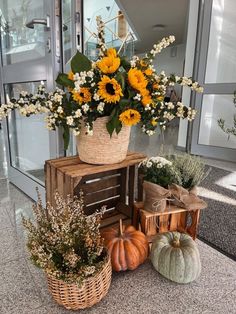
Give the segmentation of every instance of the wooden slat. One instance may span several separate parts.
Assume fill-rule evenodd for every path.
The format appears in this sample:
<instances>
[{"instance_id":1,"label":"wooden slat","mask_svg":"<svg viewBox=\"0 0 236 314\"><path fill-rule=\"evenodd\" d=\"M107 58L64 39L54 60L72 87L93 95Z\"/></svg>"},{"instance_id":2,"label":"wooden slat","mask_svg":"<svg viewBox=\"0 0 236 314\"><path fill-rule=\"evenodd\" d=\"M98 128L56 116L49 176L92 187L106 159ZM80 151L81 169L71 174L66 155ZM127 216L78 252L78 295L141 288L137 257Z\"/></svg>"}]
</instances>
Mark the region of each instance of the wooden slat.
<instances>
[{"instance_id":1,"label":"wooden slat","mask_svg":"<svg viewBox=\"0 0 236 314\"><path fill-rule=\"evenodd\" d=\"M129 206L132 206L133 208L134 200L134 189L135 173L135 166L129 166L129 181L128 183L129 187L128 200Z\"/></svg>"},{"instance_id":2,"label":"wooden slat","mask_svg":"<svg viewBox=\"0 0 236 314\"><path fill-rule=\"evenodd\" d=\"M74 196L73 181L70 176L65 175L64 190L65 188L64 194L65 196L70 195L72 197Z\"/></svg>"},{"instance_id":3,"label":"wooden slat","mask_svg":"<svg viewBox=\"0 0 236 314\"><path fill-rule=\"evenodd\" d=\"M192 221L191 225L187 228L187 232L191 235L194 240L195 240L197 235L197 231L200 215L200 210L194 210L196 211L191 211L190 213Z\"/></svg>"},{"instance_id":4,"label":"wooden slat","mask_svg":"<svg viewBox=\"0 0 236 314\"><path fill-rule=\"evenodd\" d=\"M114 225L114 223L117 223L120 219L124 220L127 219L126 215L122 214L123 213L119 213L117 214L112 216L108 218L102 220L101 223L101 228L103 228L109 226Z\"/></svg>"},{"instance_id":5,"label":"wooden slat","mask_svg":"<svg viewBox=\"0 0 236 314\"><path fill-rule=\"evenodd\" d=\"M127 189L127 168L122 168L121 171L121 184L120 182L121 186L121 202L126 203Z\"/></svg>"},{"instance_id":6,"label":"wooden slat","mask_svg":"<svg viewBox=\"0 0 236 314\"><path fill-rule=\"evenodd\" d=\"M46 163L44 168L45 170L45 180L46 196L46 201L49 201L51 197L51 169L50 164Z\"/></svg>"},{"instance_id":7,"label":"wooden slat","mask_svg":"<svg viewBox=\"0 0 236 314\"><path fill-rule=\"evenodd\" d=\"M116 204L119 202L120 196L116 197L115 197L109 200L103 201L92 205L86 206L85 211L85 212L87 215L91 214L97 210L98 210L104 205L106 205L107 209L111 208L115 208Z\"/></svg>"},{"instance_id":8,"label":"wooden slat","mask_svg":"<svg viewBox=\"0 0 236 314\"><path fill-rule=\"evenodd\" d=\"M84 195L84 201L86 205L101 201L118 195L120 196L120 186L116 186L118 187L113 187L109 189L104 190Z\"/></svg>"},{"instance_id":9,"label":"wooden slat","mask_svg":"<svg viewBox=\"0 0 236 314\"><path fill-rule=\"evenodd\" d=\"M143 174L141 174L141 171L139 167L138 170L138 202L143 201Z\"/></svg>"},{"instance_id":10,"label":"wooden slat","mask_svg":"<svg viewBox=\"0 0 236 314\"><path fill-rule=\"evenodd\" d=\"M53 205L55 204L54 195L55 191L56 193L57 187L57 182L56 169L53 167L51 167L51 194L49 200L49 202Z\"/></svg>"},{"instance_id":11,"label":"wooden slat","mask_svg":"<svg viewBox=\"0 0 236 314\"><path fill-rule=\"evenodd\" d=\"M59 171L57 171L56 178L57 176L56 180L57 178L57 190L62 197L66 196L64 194L64 174Z\"/></svg>"},{"instance_id":12,"label":"wooden slat","mask_svg":"<svg viewBox=\"0 0 236 314\"><path fill-rule=\"evenodd\" d=\"M81 188L85 194L94 192L104 190L108 188L113 187L120 185L121 179L121 177L116 175L115 176L109 177L100 178L97 180L93 182L86 182L82 184L81 183Z\"/></svg>"},{"instance_id":13,"label":"wooden slat","mask_svg":"<svg viewBox=\"0 0 236 314\"><path fill-rule=\"evenodd\" d=\"M132 208L129 206L125 204L120 200L120 202L116 205L116 209L120 212L126 215L127 217L132 218Z\"/></svg>"},{"instance_id":14,"label":"wooden slat","mask_svg":"<svg viewBox=\"0 0 236 314\"><path fill-rule=\"evenodd\" d=\"M171 231L175 231L177 230L180 223L181 213L173 213L171 214L170 223L169 230Z\"/></svg>"},{"instance_id":15,"label":"wooden slat","mask_svg":"<svg viewBox=\"0 0 236 314\"><path fill-rule=\"evenodd\" d=\"M167 232L169 228L169 215L161 215L163 216L159 216L159 231L160 233L165 232Z\"/></svg>"}]
</instances>

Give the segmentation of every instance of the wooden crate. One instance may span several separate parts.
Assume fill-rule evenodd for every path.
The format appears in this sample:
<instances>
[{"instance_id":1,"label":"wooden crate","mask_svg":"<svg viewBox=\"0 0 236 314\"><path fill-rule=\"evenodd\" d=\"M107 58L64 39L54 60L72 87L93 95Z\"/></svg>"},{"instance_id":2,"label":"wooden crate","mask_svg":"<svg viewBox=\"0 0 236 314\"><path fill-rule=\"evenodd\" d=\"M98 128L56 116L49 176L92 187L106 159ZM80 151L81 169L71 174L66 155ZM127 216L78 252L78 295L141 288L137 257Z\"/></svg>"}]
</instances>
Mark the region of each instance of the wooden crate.
<instances>
[{"instance_id":1,"label":"wooden crate","mask_svg":"<svg viewBox=\"0 0 236 314\"><path fill-rule=\"evenodd\" d=\"M64 197L70 194L71 196L78 195L82 190L84 195L85 213L90 214L105 205L107 206L107 211L104 216L102 226L105 227L116 224L119 219L127 220L131 221L132 215L132 211L134 200L134 191L137 190L137 180L135 180L135 169L138 163L144 159L145 155L133 152L129 152L126 159L122 163L107 165L93 165L82 162L78 156L60 158L46 161L45 166L46 190L46 198L49 203L54 204L54 194L56 190Z\"/></svg>"},{"instance_id":2,"label":"wooden crate","mask_svg":"<svg viewBox=\"0 0 236 314\"><path fill-rule=\"evenodd\" d=\"M139 229L147 235L149 242L152 242L156 234L165 232L169 231L173 231L186 232L195 240L197 235L197 229L199 221L200 214L200 210L191 211L171 205L167 207L165 212L150 212L145 210L142 202L138 202L134 204L133 225L138 229Z\"/></svg>"}]
</instances>

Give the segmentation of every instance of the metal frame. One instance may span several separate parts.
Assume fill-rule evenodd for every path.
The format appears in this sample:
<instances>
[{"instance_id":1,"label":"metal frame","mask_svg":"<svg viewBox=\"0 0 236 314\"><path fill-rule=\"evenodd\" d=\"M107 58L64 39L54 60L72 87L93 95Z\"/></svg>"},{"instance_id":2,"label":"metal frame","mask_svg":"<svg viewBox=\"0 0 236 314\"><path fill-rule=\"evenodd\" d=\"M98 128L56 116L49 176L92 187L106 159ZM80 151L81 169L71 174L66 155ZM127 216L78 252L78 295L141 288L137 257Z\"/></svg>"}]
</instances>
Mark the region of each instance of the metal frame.
<instances>
[{"instance_id":1,"label":"metal frame","mask_svg":"<svg viewBox=\"0 0 236 314\"><path fill-rule=\"evenodd\" d=\"M50 17L50 22L51 26L49 31L47 33L48 39L51 45L51 51L46 54L44 58L39 59L12 65L0 66L0 84L2 92L1 99L4 100L4 90L3 86L6 84L10 84L46 80L48 89L51 90L55 87L55 79L57 74L61 67L60 58L61 47L60 46L60 40L57 35L60 34L60 16L55 13L59 12L56 10L60 4L60 0L55 0L53 1L44 1L45 17L47 13ZM27 173L27 174L16 168L11 165L9 132L7 120L2 122L5 138L8 167L8 175L10 182L17 186L19 188L26 194L33 199L37 197L35 188L37 187L44 200L45 190L44 185L41 181ZM59 132L49 132L50 158L54 158L63 154L63 146L62 139Z\"/></svg>"},{"instance_id":2,"label":"metal frame","mask_svg":"<svg viewBox=\"0 0 236 314\"><path fill-rule=\"evenodd\" d=\"M201 118L202 110L201 112L202 106L203 96L209 94L232 94L236 87L236 83L205 83L205 77L207 61L210 32L212 7L213 0L201 0L198 30L197 47L196 51L194 73L194 77L200 84L204 86L204 94L197 94L192 97L193 104L195 108L199 113L196 118L193 124L191 132L189 138L191 138L191 154L201 155L207 157L221 159L231 161L236 161L236 153L235 149L221 147L208 145L199 144L199 134Z\"/></svg>"}]
</instances>

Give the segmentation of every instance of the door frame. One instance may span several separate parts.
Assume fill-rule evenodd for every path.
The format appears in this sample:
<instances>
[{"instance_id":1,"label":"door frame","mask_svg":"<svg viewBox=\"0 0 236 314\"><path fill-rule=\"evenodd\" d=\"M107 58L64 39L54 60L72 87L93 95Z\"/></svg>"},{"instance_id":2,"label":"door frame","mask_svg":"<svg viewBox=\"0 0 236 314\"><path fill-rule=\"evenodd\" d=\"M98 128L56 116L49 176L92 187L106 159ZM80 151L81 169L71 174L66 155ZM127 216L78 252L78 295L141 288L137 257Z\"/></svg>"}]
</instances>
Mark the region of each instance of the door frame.
<instances>
[{"instance_id":1,"label":"door frame","mask_svg":"<svg viewBox=\"0 0 236 314\"><path fill-rule=\"evenodd\" d=\"M196 52L195 56L194 77L204 88L204 92L201 94L196 94L192 96L192 100L193 106L197 111L198 113L191 127L189 135L189 139L191 139L190 148L191 153L197 155L213 158L231 161L236 161L236 150L232 148L225 148L217 146L204 145L198 143L199 138L199 134L201 119L201 113L203 97L204 95L211 94L219 95L226 94L233 94L233 92L236 88L236 83L205 83L205 78L207 62L208 50L210 33L211 21L211 16L212 10L213 0L201 0L200 4L199 17L198 30Z\"/></svg>"},{"instance_id":2,"label":"door frame","mask_svg":"<svg viewBox=\"0 0 236 314\"><path fill-rule=\"evenodd\" d=\"M40 59L17 63L12 65L5 65L7 66L0 65L0 84L2 92L1 97L2 101L6 100L4 93L4 85L9 84L38 81L46 81L47 90L53 90L55 87L55 81L57 74L61 68L61 60L60 33L61 22L59 13L60 1L58 0L48 1L44 0L44 5L45 17L47 13L50 17L50 28L47 33L47 36L51 46L51 51L45 53L45 57ZM27 173L27 174L19 169L12 166L11 161L11 157L8 119L4 119L2 122L5 140L8 169L8 177L9 181L23 191L27 195L34 200L37 200L36 186L44 199L45 197L45 189L44 185L41 181ZM54 158L63 154L63 144L60 132L56 131L57 132L49 132L50 158Z\"/></svg>"}]
</instances>

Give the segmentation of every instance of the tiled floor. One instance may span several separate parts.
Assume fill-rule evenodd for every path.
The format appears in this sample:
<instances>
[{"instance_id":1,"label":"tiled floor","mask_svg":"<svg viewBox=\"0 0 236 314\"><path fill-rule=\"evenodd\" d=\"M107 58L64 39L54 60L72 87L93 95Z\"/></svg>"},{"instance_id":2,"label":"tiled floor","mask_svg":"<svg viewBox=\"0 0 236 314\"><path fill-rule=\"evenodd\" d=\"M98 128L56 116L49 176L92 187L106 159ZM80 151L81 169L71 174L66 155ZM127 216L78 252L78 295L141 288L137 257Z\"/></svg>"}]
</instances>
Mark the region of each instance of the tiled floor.
<instances>
[{"instance_id":1,"label":"tiled floor","mask_svg":"<svg viewBox=\"0 0 236 314\"><path fill-rule=\"evenodd\" d=\"M162 277L154 270L149 261L134 271L114 274L111 287L105 299L91 309L80 311L81 313L122 314L165 314L197 314L201 313L210 314L232 314L236 313L236 263L208 246L202 242L198 241L202 265L202 272L200 277L193 283L186 285L179 285L171 282ZM2 163L4 159L3 152L0 152L0 167L1 171L0 182L0 286L0 314L16 314L53 314L72 313L55 304L49 295L43 273L31 264L25 248L25 235L21 223L21 214L31 216L31 201L22 193L8 182L4 175Z\"/></svg>"}]
</instances>

